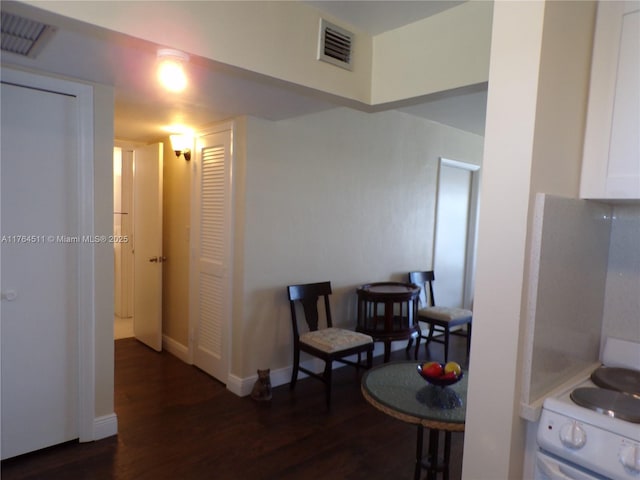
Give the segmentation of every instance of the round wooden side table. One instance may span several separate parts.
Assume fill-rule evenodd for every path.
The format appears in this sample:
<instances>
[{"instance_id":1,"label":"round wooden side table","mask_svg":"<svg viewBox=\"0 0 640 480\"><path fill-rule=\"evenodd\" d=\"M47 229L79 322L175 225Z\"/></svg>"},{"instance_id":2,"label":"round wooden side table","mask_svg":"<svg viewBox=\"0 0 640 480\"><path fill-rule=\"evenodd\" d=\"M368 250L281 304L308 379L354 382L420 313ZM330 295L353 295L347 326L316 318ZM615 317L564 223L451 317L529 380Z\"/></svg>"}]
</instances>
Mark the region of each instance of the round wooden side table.
<instances>
[{"instance_id":1,"label":"round wooden side table","mask_svg":"<svg viewBox=\"0 0 640 480\"><path fill-rule=\"evenodd\" d=\"M390 282L380 282L363 285L357 289L358 302L356 331L370 335L376 341L383 341L385 346L384 357L384 363L389 362L391 342L399 340L406 340L416 335L418 343L420 338L419 334L420 330L417 317L419 286L410 283Z\"/></svg>"}]
</instances>

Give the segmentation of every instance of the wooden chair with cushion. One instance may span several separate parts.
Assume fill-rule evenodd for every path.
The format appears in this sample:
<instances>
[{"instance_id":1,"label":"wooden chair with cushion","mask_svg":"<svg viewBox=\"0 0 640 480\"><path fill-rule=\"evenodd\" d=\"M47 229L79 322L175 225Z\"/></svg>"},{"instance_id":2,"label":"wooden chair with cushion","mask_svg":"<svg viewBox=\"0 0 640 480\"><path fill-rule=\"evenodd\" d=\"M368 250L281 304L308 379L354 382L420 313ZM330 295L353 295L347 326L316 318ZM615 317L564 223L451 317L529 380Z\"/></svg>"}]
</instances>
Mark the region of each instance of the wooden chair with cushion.
<instances>
[{"instance_id":1,"label":"wooden chair with cushion","mask_svg":"<svg viewBox=\"0 0 640 480\"><path fill-rule=\"evenodd\" d=\"M433 291L433 283L435 279L434 271L418 271L409 273L410 282L420 286L418 318L419 322L423 322L429 324L427 337L420 332L418 337L426 339L425 350L431 341L444 344L444 361L448 362L449 340L451 334L463 335L467 337L467 356L469 355L471 338L472 316L472 310L452 307L436 306ZM462 331L451 332L453 328L466 325L466 333ZM415 349L415 358L418 358L419 340ZM414 339L410 339L407 346L408 351L411 347ZM442 334L443 339L436 336Z\"/></svg>"},{"instance_id":2,"label":"wooden chair with cushion","mask_svg":"<svg viewBox=\"0 0 640 480\"><path fill-rule=\"evenodd\" d=\"M361 359L361 354L366 352L366 369L371 368L374 345L372 337L346 329L333 327L331 314L329 297L332 292L330 281L299 285L291 285L287 287L290 304L293 331L294 351L293 368L290 389L294 390L299 370L325 383L326 399L327 406L330 407L331 393L332 363L336 361L358 368L362 366ZM324 373L318 374L300 366L300 352L305 352L325 361ZM301 303L308 330L302 334L299 328L296 303ZM320 297L322 297L324 306L324 322L322 322L318 307ZM357 354L357 362L345 358Z\"/></svg>"}]
</instances>

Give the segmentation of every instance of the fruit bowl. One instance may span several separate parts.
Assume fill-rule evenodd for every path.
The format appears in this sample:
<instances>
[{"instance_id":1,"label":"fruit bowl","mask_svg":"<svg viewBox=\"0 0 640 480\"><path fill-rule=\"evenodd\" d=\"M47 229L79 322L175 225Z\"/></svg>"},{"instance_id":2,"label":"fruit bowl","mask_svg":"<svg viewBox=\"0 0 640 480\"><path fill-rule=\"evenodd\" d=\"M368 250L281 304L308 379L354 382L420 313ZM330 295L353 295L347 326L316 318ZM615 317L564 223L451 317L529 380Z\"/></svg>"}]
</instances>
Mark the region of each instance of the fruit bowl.
<instances>
[{"instance_id":1,"label":"fruit bowl","mask_svg":"<svg viewBox=\"0 0 640 480\"><path fill-rule=\"evenodd\" d=\"M436 362L425 362L417 365L417 370L419 375L430 384L442 387L453 385L463 378L463 371L456 375L454 375L443 373L437 374L438 369L443 372L445 366L443 364ZM431 373L432 369L436 370L436 374ZM432 367L437 364L441 368Z\"/></svg>"}]
</instances>

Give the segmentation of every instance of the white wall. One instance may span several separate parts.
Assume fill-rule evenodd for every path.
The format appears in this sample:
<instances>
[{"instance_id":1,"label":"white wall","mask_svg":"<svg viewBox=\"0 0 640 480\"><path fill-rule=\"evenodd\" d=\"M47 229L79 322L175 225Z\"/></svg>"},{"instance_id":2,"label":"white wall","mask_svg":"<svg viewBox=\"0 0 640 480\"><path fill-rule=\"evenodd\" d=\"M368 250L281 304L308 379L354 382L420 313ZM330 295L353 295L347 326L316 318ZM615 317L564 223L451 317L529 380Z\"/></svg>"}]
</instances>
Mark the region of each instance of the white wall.
<instances>
[{"instance_id":1,"label":"white wall","mask_svg":"<svg viewBox=\"0 0 640 480\"><path fill-rule=\"evenodd\" d=\"M522 427L518 422L518 414L515 409L517 400L518 344L522 298L530 180L539 64L539 56L544 8L543 2L497 2L494 6L493 28L483 169L481 185L473 337L471 348L463 468L463 479L508 479L520 477L521 463L524 449ZM487 372L491 372L491 382L487 382Z\"/></svg>"},{"instance_id":2,"label":"white wall","mask_svg":"<svg viewBox=\"0 0 640 480\"><path fill-rule=\"evenodd\" d=\"M391 102L441 91L486 82L488 78L489 57L491 41L491 24L493 1L475 1L467 2L438 14L397 29L377 35L373 40L372 104Z\"/></svg>"},{"instance_id":3,"label":"white wall","mask_svg":"<svg viewBox=\"0 0 640 480\"><path fill-rule=\"evenodd\" d=\"M201 58L241 68L244 74L253 72L307 87L368 105L373 105L410 98L486 82L488 77L492 1L467 2L426 19L373 37L367 33L321 12L308 3L296 1L209 1L189 2L188 9L182 1L73 2L52 0L26 0L27 4L42 9L39 19L47 23L50 12L86 23L80 28L76 22L66 21L67 28L91 30L89 25L102 27L101 35L117 32L158 45L179 49ZM353 52L353 71L348 71L317 60L318 25L321 16L355 33Z\"/></svg>"},{"instance_id":4,"label":"white wall","mask_svg":"<svg viewBox=\"0 0 640 480\"><path fill-rule=\"evenodd\" d=\"M114 258L113 245L109 243L100 243L95 245L95 390L95 416L99 417L114 414L114 346L113 342L114 314ZM96 134L94 138L94 234L108 236L113 234L113 133L114 90L110 87L94 85L94 130Z\"/></svg>"},{"instance_id":5,"label":"white wall","mask_svg":"<svg viewBox=\"0 0 640 480\"><path fill-rule=\"evenodd\" d=\"M604 307L602 337L610 336L640 342L640 247L640 205L615 205L612 222Z\"/></svg>"},{"instance_id":6,"label":"white wall","mask_svg":"<svg viewBox=\"0 0 640 480\"><path fill-rule=\"evenodd\" d=\"M524 455L526 448L526 424L519 416L521 323L527 304L525 293L528 288L526 263L529 253L530 214L535 192L554 193L577 197L590 56L595 3L586 2L495 2L494 9L481 201L473 339L471 351L463 479L522 478ZM486 372L491 372L492 382L488 385Z\"/></svg>"},{"instance_id":7,"label":"white wall","mask_svg":"<svg viewBox=\"0 0 640 480\"><path fill-rule=\"evenodd\" d=\"M535 193L542 192L572 198L578 198L582 160L582 154L591 63L591 58L596 7L594 2L551 1L545 4L544 27L540 56L540 71L535 122L535 137L533 151L534 162L532 168L530 205L533 205Z\"/></svg>"},{"instance_id":8,"label":"white wall","mask_svg":"<svg viewBox=\"0 0 640 480\"><path fill-rule=\"evenodd\" d=\"M185 160L183 155L177 158L171 147L170 139L166 137L163 141L164 148L163 155L163 254L168 260L163 266L162 305L162 325L163 335L170 338L173 344L181 347L185 352L188 348L189 292L190 225L191 189L191 163Z\"/></svg>"},{"instance_id":9,"label":"white wall","mask_svg":"<svg viewBox=\"0 0 640 480\"><path fill-rule=\"evenodd\" d=\"M304 2L292 1L190 1L187 8L184 1L69 2L47 0L25 2L38 8L163 46L170 46L200 57L242 68L245 73L254 72L363 102L369 103L371 82L372 41L369 35L341 22L336 22L356 34L353 46L353 70L349 71L317 60L317 48L320 12ZM68 25L77 29L77 25Z\"/></svg>"},{"instance_id":10,"label":"white wall","mask_svg":"<svg viewBox=\"0 0 640 480\"><path fill-rule=\"evenodd\" d=\"M254 374L257 368L279 368L291 365L292 349L290 315L285 286L291 284L330 280L334 288L332 307L337 324L354 327L355 323L355 290L358 285L371 281L404 280L409 270L430 268L431 264L438 158L442 156L477 164L481 162L483 138L397 112L367 114L343 108L286 121L270 122L248 117L246 124L246 166L243 235L243 297L234 316L232 374L244 377Z\"/></svg>"}]
</instances>

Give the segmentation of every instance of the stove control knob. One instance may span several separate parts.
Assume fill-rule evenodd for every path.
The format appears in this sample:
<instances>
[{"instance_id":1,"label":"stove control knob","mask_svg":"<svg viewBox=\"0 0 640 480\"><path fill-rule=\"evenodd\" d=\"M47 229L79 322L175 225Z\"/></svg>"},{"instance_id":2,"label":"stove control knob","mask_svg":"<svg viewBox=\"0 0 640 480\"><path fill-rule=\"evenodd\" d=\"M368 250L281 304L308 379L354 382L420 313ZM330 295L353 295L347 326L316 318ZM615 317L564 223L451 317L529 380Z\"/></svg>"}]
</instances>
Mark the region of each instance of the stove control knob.
<instances>
[{"instance_id":1,"label":"stove control knob","mask_svg":"<svg viewBox=\"0 0 640 480\"><path fill-rule=\"evenodd\" d=\"M627 471L635 474L640 473L640 445L623 445L619 457L620 461Z\"/></svg>"},{"instance_id":2,"label":"stove control knob","mask_svg":"<svg viewBox=\"0 0 640 480\"><path fill-rule=\"evenodd\" d=\"M576 420L570 423L564 424L561 428L559 434L561 443L565 446L572 449L580 449L585 445L587 438L586 432L579 424Z\"/></svg>"}]
</instances>

